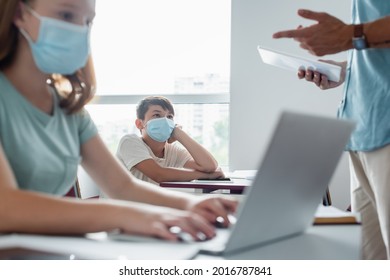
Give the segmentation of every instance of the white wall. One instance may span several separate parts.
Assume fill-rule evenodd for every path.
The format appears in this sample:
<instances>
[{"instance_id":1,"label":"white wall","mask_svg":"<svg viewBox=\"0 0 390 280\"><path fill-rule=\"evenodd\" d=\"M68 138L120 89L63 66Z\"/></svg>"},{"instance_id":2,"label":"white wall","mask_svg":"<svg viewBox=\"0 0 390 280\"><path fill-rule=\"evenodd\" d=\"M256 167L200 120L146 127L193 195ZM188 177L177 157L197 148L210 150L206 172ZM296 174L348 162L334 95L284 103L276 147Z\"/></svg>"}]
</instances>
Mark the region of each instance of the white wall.
<instances>
[{"instance_id":1,"label":"white wall","mask_svg":"<svg viewBox=\"0 0 390 280\"><path fill-rule=\"evenodd\" d=\"M295 28L300 24L307 25L314 23L302 19L297 14L297 9L302 8L328 12L348 22L350 11L350 1L330 0L325 1L317 0L310 1L300 0L293 1L289 0L232 0L232 38L231 61L231 91L230 166L231 170L240 169L256 169L276 118L282 109L286 109L328 116L335 116L341 98L342 88L322 91L310 83L298 80L295 73L263 64L260 59L255 46L259 45L302 56L310 56L307 52L301 49L295 41L287 39L272 40L272 33L281 30ZM344 156L332 180L330 189L334 206L345 208L349 205L349 178L347 158ZM326 59L345 60L347 54L343 53L335 56L327 56Z\"/></svg>"}]
</instances>

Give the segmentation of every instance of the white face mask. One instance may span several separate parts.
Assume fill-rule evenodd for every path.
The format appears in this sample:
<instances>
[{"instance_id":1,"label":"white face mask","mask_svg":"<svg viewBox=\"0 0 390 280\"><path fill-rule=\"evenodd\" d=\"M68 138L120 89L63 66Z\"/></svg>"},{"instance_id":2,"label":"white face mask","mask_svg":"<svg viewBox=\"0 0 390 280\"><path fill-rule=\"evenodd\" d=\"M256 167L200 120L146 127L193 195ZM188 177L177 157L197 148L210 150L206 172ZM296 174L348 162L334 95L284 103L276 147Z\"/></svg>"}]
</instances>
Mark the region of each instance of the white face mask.
<instances>
[{"instance_id":1,"label":"white face mask","mask_svg":"<svg viewBox=\"0 0 390 280\"><path fill-rule=\"evenodd\" d=\"M90 52L90 27L86 25L82 26L47 17L41 16L29 6L25 5L30 11L32 14L40 20L40 26L38 38L36 42L34 42L24 29L20 29L21 34L26 38L31 48L34 60L37 66L43 73L50 74L56 73L65 75L74 73L78 70L86 65Z\"/></svg>"}]
</instances>

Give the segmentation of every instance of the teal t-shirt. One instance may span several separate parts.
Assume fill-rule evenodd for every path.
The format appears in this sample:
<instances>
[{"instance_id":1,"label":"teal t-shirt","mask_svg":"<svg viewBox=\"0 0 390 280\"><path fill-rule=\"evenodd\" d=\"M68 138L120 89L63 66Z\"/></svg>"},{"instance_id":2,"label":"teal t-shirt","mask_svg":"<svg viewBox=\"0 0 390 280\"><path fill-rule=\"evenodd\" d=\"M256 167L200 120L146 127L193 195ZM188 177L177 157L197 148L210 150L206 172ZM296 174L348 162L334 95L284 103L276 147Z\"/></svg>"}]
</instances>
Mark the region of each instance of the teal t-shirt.
<instances>
[{"instance_id":1,"label":"teal t-shirt","mask_svg":"<svg viewBox=\"0 0 390 280\"><path fill-rule=\"evenodd\" d=\"M2 72L0 72L0 142L18 183L20 189L49 193L61 196L67 193L75 181L78 165L81 161L80 148L82 144L97 134L97 129L86 110L70 115L58 105L59 96L53 90L54 104L53 115L48 115L34 106L22 95L17 91Z\"/></svg>"},{"instance_id":2,"label":"teal t-shirt","mask_svg":"<svg viewBox=\"0 0 390 280\"><path fill-rule=\"evenodd\" d=\"M348 64L345 82L344 96L339 108L338 117L349 119L356 121L357 125L346 148L347 150L360 151L371 151L390 144L390 78L389 74L390 64L390 48L370 48L362 51L353 50L349 51L348 58ZM352 21L354 24L372 21L390 15L390 1L386 0L352 0Z\"/></svg>"}]
</instances>

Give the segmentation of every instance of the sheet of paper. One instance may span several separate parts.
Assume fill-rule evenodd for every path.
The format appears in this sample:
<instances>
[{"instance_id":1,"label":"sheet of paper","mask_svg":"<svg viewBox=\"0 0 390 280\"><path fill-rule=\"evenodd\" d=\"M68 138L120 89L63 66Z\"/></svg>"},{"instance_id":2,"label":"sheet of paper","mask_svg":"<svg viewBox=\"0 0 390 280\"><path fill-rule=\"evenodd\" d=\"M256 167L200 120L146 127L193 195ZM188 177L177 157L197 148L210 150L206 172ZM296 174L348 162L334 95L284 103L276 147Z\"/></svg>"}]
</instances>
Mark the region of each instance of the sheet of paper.
<instances>
[{"instance_id":1,"label":"sheet of paper","mask_svg":"<svg viewBox=\"0 0 390 280\"><path fill-rule=\"evenodd\" d=\"M323 62L316 60L306 58L302 58L297 56L273 50L268 49L258 46L257 48L263 62L280 68L297 72L299 68L300 69L308 69L319 72L327 76L329 80L337 82L340 80L341 68L340 66Z\"/></svg>"},{"instance_id":2,"label":"sheet of paper","mask_svg":"<svg viewBox=\"0 0 390 280\"><path fill-rule=\"evenodd\" d=\"M199 179L194 179L196 180L192 180L191 183L202 184L230 184L234 184L234 181L230 179L231 180L222 180L214 179L216 180L210 179L205 180Z\"/></svg>"}]
</instances>

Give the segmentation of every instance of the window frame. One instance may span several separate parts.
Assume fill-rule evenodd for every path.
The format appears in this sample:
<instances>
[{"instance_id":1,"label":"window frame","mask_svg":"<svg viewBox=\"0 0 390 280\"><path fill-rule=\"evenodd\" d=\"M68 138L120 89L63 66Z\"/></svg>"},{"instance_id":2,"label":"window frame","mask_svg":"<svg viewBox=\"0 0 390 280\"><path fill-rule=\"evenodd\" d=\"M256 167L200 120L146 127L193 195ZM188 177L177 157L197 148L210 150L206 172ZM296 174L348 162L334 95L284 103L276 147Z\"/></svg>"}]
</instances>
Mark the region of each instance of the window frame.
<instances>
[{"instance_id":1,"label":"window frame","mask_svg":"<svg viewBox=\"0 0 390 280\"><path fill-rule=\"evenodd\" d=\"M230 93L213 93L211 94L163 94L174 104L230 104ZM150 94L124 95L95 95L94 99L89 103L90 105L97 104L105 105L128 104L136 104L142 99L148 96L157 95L162 95L160 94L154 94Z\"/></svg>"}]
</instances>

